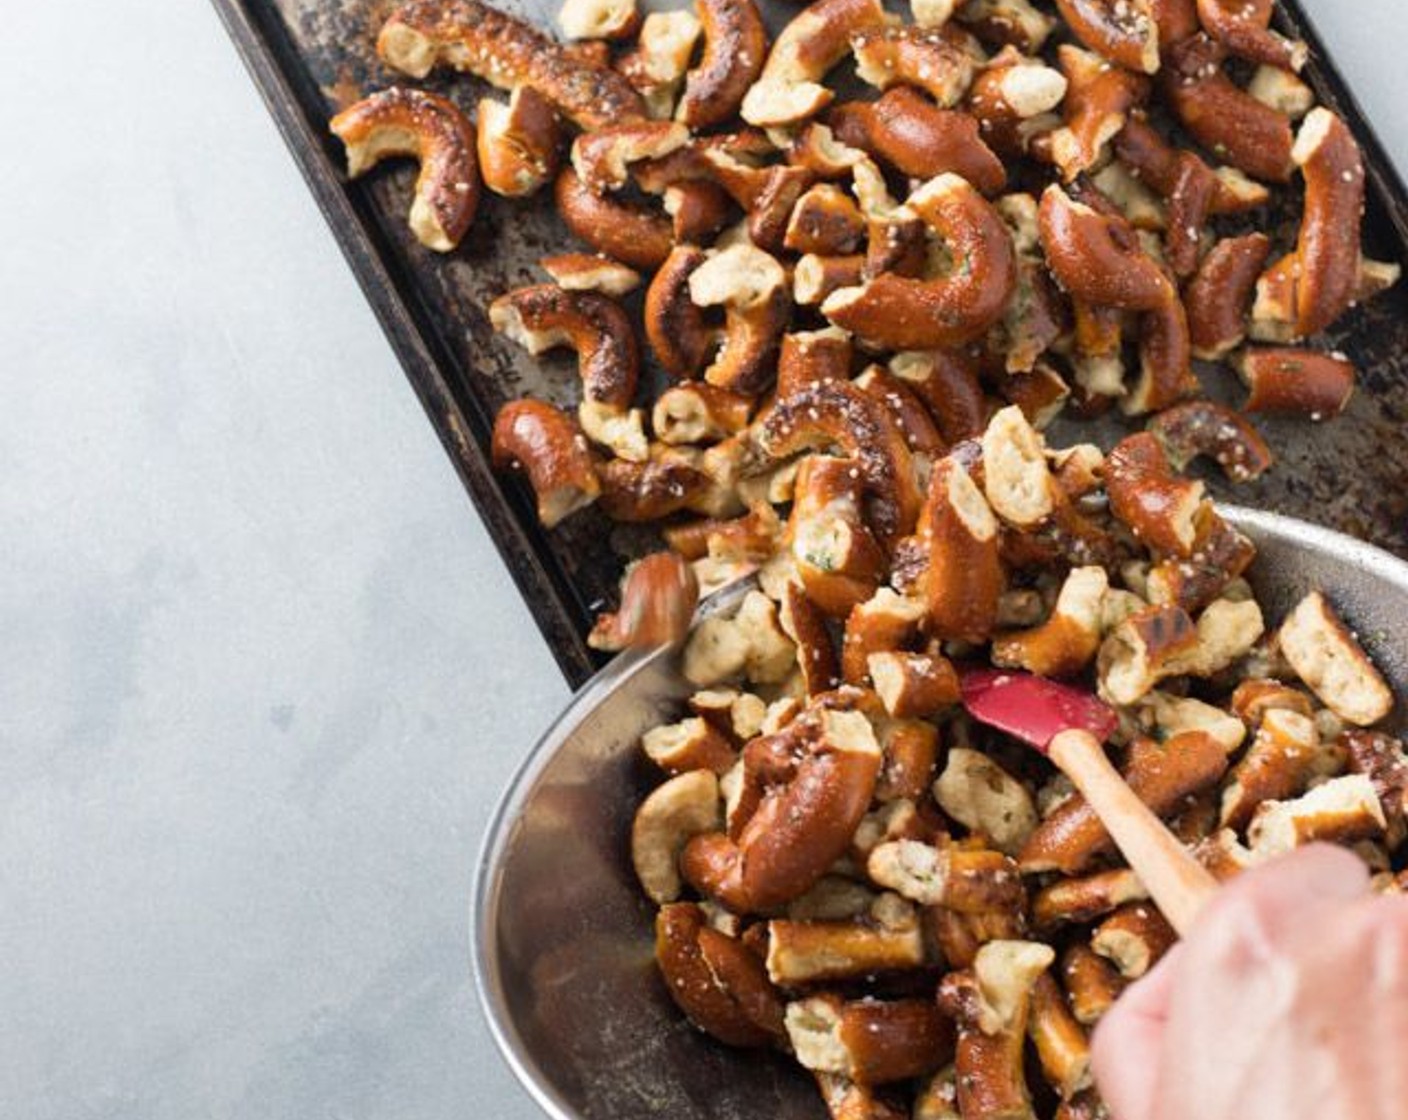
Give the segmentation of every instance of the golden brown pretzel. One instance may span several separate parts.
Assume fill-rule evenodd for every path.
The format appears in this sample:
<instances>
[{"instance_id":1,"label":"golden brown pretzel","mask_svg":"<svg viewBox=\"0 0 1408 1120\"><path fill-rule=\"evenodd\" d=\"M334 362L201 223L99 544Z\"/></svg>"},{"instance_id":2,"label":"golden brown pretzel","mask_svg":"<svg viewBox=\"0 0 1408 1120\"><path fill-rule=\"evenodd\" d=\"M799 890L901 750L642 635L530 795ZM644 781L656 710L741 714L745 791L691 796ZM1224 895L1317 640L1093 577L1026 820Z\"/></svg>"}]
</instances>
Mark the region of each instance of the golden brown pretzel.
<instances>
[{"instance_id":1,"label":"golden brown pretzel","mask_svg":"<svg viewBox=\"0 0 1408 1120\"><path fill-rule=\"evenodd\" d=\"M656 445L643 462L617 458L600 465L597 471L602 485L600 504L604 512L614 520L631 523L642 523L656 520L684 510L713 515L719 513L716 485L713 479L699 467L695 459L682 450Z\"/></svg>"},{"instance_id":2,"label":"golden brown pretzel","mask_svg":"<svg viewBox=\"0 0 1408 1120\"><path fill-rule=\"evenodd\" d=\"M1196 34L1201 30L1195 0L1151 0L1150 8L1158 28L1161 51L1166 51L1172 46Z\"/></svg>"},{"instance_id":3,"label":"golden brown pretzel","mask_svg":"<svg viewBox=\"0 0 1408 1120\"><path fill-rule=\"evenodd\" d=\"M675 775L697 770L707 770L718 775L728 774L739 758L729 733L702 716L697 715L678 723L654 728L643 736L641 746L645 754L668 774Z\"/></svg>"},{"instance_id":4,"label":"golden brown pretzel","mask_svg":"<svg viewBox=\"0 0 1408 1120\"><path fill-rule=\"evenodd\" d=\"M996 625L997 603L1005 581L999 556L998 522L981 491L958 460L950 456L935 463L918 535L928 546L927 566L922 582L929 612L930 632L943 639L984 641Z\"/></svg>"},{"instance_id":5,"label":"golden brown pretzel","mask_svg":"<svg viewBox=\"0 0 1408 1120\"><path fill-rule=\"evenodd\" d=\"M659 441L672 445L693 445L717 442L742 432L747 426L753 407L753 398L701 382L691 381L672 386L661 393L652 410L652 427Z\"/></svg>"},{"instance_id":6,"label":"golden brown pretzel","mask_svg":"<svg viewBox=\"0 0 1408 1120\"><path fill-rule=\"evenodd\" d=\"M632 269L599 254L565 253L541 258L539 264L558 286L568 291L596 291L611 297L620 297L634 290L640 284L640 275Z\"/></svg>"},{"instance_id":7,"label":"golden brown pretzel","mask_svg":"<svg viewBox=\"0 0 1408 1120\"><path fill-rule=\"evenodd\" d=\"M1267 712L1280 709L1292 711L1308 718L1314 714L1310 698L1305 692L1273 679L1251 679L1239 683L1233 693L1230 703L1230 711L1254 732Z\"/></svg>"},{"instance_id":8,"label":"golden brown pretzel","mask_svg":"<svg viewBox=\"0 0 1408 1120\"><path fill-rule=\"evenodd\" d=\"M658 160L683 147L690 139L689 130L682 124L670 121L630 121L622 124L606 126L579 134L571 147L571 161L579 179L586 188L598 194L619 190L627 184L630 164L652 160Z\"/></svg>"},{"instance_id":9,"label":"golden brown pretzel","mask_svg":"<svg viewBox=\"0 0 1408 1120\"><path fill-rule=\"evenodd\" d=\"M982 140L977 119L963 112L941 109L907 85L891 88L874 102L848 102L833 109L828 118L838 140L865 151L908 176L926 180L946 172L957 173L985 195L996 195L1006 186L1006 172L1001 161Z\"/></svg>"},{"instance_id":10,"label":"golden brown pretzel","mask_svg":"<svg viewBox=\"0 0 1408 1120\"><path fill-rule=\"evenodd\" d=\"M1147 428L1159 440L1174 470L1182 472L1192 460L1203 454L1213 458L1232 482L1252 481L1269 469L1275 459L1266 442L1246 418L1225 406L1206 400L1197 400L1178 405L1161 412L1150 421Z\"/></svg>"},{"instance_id":11,"label":"golden brown pretzel","mask_svg":"<svg viewBox=\"0 0 1408 1120\"><path fill-rule=\"evenodd\" d=\"M1408 823L1408 758L1401 740L1381 732L1349 729L1339 737L1338 745L1346 751L1349 772L1369 777L1380 800L1388 826L1390 844L1401 843Z\"/></svg>"},{"instance_id":12,"label":"golden brown pretzel","mask_svg":"<svg viewBox=\"0 0 1408 1120\"><path fill-rule=\"evenodd\" d=\"M872 364L855 379L855 383L882 403L894 420L907 444L915 456L916 467L923 476L934 458L946 453L948 446L924 403L908 384L886 371L884 367Z\"/></svg>"},{"instance_id":13,"label":"golden brown pretzel","mask_svg":"<svg viewBox=\"0 0 1408 1120\"><path fill-rule=\"evenodd\" d=\"M866 664L876 692L889 715L904 719L927 719L958 702L960 696L958 676L951 662L939 652L918 653L884 651L871 654Z\"/></svg>"},{"instance_id":14,"label":"golden brown pretzel","mask_svg":"<svg viewBox=\"0 0 1408 1120\"><path fill-rule=\"evenodd\" d=\"M767 33L754 0L699 0L698 7L704 38L704 49L698 64L688 72L677 118L692 129L715 127L732 118L738 110L747 92L762 71L767 51Z\"/></svg>"},{"instance_id":15,"label":"golden brown pretzel","mask_svg":"<svg viewBox=\"0 0 1408 1120\"><path fill-rule=\"evenodd\" d=\"M803 125L785 149L787 163L810 170L818 179L830 181L850 178L855 165L864 153L840 141L829 126L818 121L811 121Z\"/></svg>"},{"instance_id":16,"label":"golden brown pretzel","mask_svg":"<svg viewBox=\"0 0 1408 1120\"><path fill-rule=\"evenodd\" d=\"M991 659L995 665L1023 669L1041 676L1056 677L1073 676L1092 662L1100 646L1102 610L1108 579L1103 568L1096 567L1074 568L1065 580L1049 619L1033 629L1003 635L994 640Z\"/></svg>"},{"instance_id":17,"label":"golden brown pretzel","mask_svg":"<svg viewBox=\"0 0 1408 1120\"><path fill-rule=\"evenodd\" d=\"M1204 485L1200 482L1175 476L1158 438L1148 433L1137 433L1125 438L1111 451L1106 463L1106 482L1112 512L1147 546L1161 553L1187 557L1192 551L1197 535L1197 517L1204 498Z\"/></svg>"},{"instance_id":18,"label":"golden brown pretzel","mask_svg":"<svg viewBox=\"0 0 1408 1120\"><path fill-rule=\"evenodd\" d=\"M513 90L507 105L490 98L479 100L477 149L480 171L485 185L495 193L507 197L523 197L534 193L552 179L557 170L560 129L556 114L550 102L530 86L520 86Z\"/></svg>"},{"instance_id":19,"label":"golden brown pretzel","mask_svg":"<svg viewBox=\"0 0 1408 1120\"><path fill-rule=\"evenodd\" d=\"M706 180L687 180L665 187L662 198L662 206L671 219L672 230L677 244L705 244L724 228L733 214L730 196L717 184Z\"/></svg>"},{"instance_id":20,"label":"golden brown pretzel","mask_svg":"<svg viewBox=\"0 0 1408 1120\"><path fill-rule=\"evenodd\" d=\"M759 77L744 97L740 113L748 123L763 126L794 125L810 117L826 106L834 96L831 90L818 84L826 72L850 54L852 33L886 24L889 19L880 0L817 0L792 19L775 40Z\"/></svg>"},{"instance_id":21,"label":"golden brown pretzel","mask_svg":"<svg viewBox=\"0 0 1408 1120\"><path fill-rule=\"evenodd\" d=\"M711 253L688 277L690 301L701 307L724 307L725 319L722 345L703 375L710 384L747 395L762 393L775 374L775 355L790 317L791 303L784 270L776 259L753 245L741 244Z\"/></svg>"},{"instance_id":22,"label":"golden brown pretzel","mask_svg":"<svg viewBox=\"0 0 1408 1120\"><path fill-rule=\"evenodd\" d=\"M706 260L705 252L691 245L681 245L672 249L654 276L647 290L643 316L646 338L657 360L667 373L676 378L690 378L701 372L714 345L714 333L706 324L703 310L690 299L689 278Z\"/></svg>"},{"instance_id":23,"label":"golden brown pretzel","mask_svg":"<svg viewBox=\"0 0 1408 1120\"><path fill-rule=\"evenodd\" d=\"M524 399L507 403L495 418L490 455L496 468L503 469L519 466L525 471L536 495L539 520L547 528L553 527L572 513L595 501L601 488L587 443L576 420L547 402Z\"/></svg>"},{"instance_id":24,"label":"golden brown pretzel","mask_svg":"<svg viewBox=\"0 0 1408 1120\"><path fill-rule=\"evenodd\" d=\"M1354 391L1357 375L1354 365L1344 356L1291 348L1266 348L1252 347L1243 352L1234 363L1251 393L1244 408L1252 412L1299 414L1317 421L1335 417L1346 407Z\"/></svg>"},{"instance_id":25,"label":"golden brown pretzel","mask_svg":"<svg viewBox=\"0 0 1408 1120\"><path fill-rule=\"evenodd\" d=\"M1255 558L1256 550L1251 541L1221 518L1208 502L1197 516L1194 542L1189 558L1170 556L1154 564L1147 577L1147 594L1152 603L1160 605L1176 605L1191 614L1201 610L1219 596L1231 581L1241 576Z\"/></svg>"},{"instance_id":26,"label":"golden brown pretzel","mask_svg":"<svg viewBox=\"0 0 1408 1120\"><path fill-rule=\"evenodd\" d=\"M783 336L778 357L776 391L779 398L786 398L806 385L814 382L833 380L849 380L854 349L848 335L834 327L816 331L792 332Z\"/></svg>"},{"instance_id":27,"label":"golden brown pretzel","mask_svg":"<svg viewBox=\"0 0 1408 1120\"><path fill-rule=\"evenodd\" d=\"M990 408L977 375L976 365L969 354L952 350L906 351L892 358L889 367L892 374L911 388L929 409L946 443L951 447L981 435L987 424Z\"/></svg>"},{"instance_id":28,"label":"golden brown pretzel","mask_svg":"<svg viewBox=\"0 0 1408 1120\"><path fill-rule=\"evenodd\" d=\"M1000 318L1016 284L1017 270L1011 235L999 214L971 185L956 175L946 174L929 181L911 195L905 206L945 241L954 260L963 263L943 276L918 280L883 272L858 288L836 291L823 302L822 311L832 322L872 342L894 349L922 349L960 345L980 337Z\"/></svg>"},{"instance_id":29,"label":"golden brown pretzel","mask_svg":"<svg viewBox=\"0 0 1408 1120\"><path fill-rule=\"evenodd\" d=\"M1364 206L1365 174L1359 146L1342 120L1327 109L1316 108L1304 120L1291 155L1304 176L1306 188L1305 203L1295 255L1295 337L1303 337L1327 329L1355 300L1360 274L1360 228Z\"/></svg>"},{"instance_id":30,"label":"golden brown pretzel","mask_svg":"<svg viewBox=\"0 0 1408 1120\"><path fill-rule=\"evenodd\" d=\"M894 1000L865 999L846 1001L830 992L789 1003L785 1021L794 1052L802 1066L823 1073L839 1075L860 1086L883 1085L932 1073L952 1059L954 1040L953 1024L931 1000L914 998Z\"/></svg>"},{"instance_id":31,"label":"golden brown pretzel","mask_svg":"<svg viewBox=\"0 0 1408 1120\"><path fill-rule=\"evenodd\" d=\"M1057 50L1060 67L1069 84L1063 106L1064 126L1049 137L1051 157L1067 183L1103 163L1109 145L1125 126L1131 112L1147 99L1150 89L1149 79L1126 70L1112 67L1098 56L1070 45L1063 45Z\"/></svg>"},{"instance_id":32,"label":"golden brown pretzel","mask_svg":"<svg viewBox=\"0 0 1408 1120\"><path fill-rule=\"evenodd\" d=\"M793 292L795 303L804 306L817 306L835 291L855 287L864 281L866 254L850 254L835 256L806 254L797 261L793 270Z\"/></svg>"},{"instance_id":33,"label":"golden brown pretzel","mask_svg":"<svg viewBox=\"0 0 1408 1120\"><path fill-rule=\"evenodd\" d=\"M964 108L978 120L984 142L1002 156L1013 158L1027 153L1035 137L1048 133L1062 123L1053 113L1068 93L1068 82L1060 72L1027 56L1015 48L1007 48L997 54L974 78Z\"/></svg>"},{"instance_id":34,"label":"golden brown pretzel","mask_svg":"<svg viewBox=\"0 0 1408 1120\"><path fill-rule=\"evenodd\" d=\"M1056 0L1057 7L1075 36L1087 47L1115 65L1136 73L1155 74L1160 68L1159 26L1149 0Z\"/></svg>"},{"instance_id":35,"label":"golden brown pretzel","mask_svg":"<svg viewBox=\"0 0 1408 1120\"><path fill-rule=\"evenodd\" d=\"M1072 297L1097 305L1145 311L1166 307L1176 300L1176 291L1166 274L1143 249L1132 227L1118 216L1100 212L1084 202L1074 200L1058 186L1052 185L1042 194L1039 215L1041 241L1054 277Z\"/></svg>"},{"instance_id":36,"label":"golden brown pretzel","mask_svg":"<svg viewBox=\"0 0 1408 1120\"><path fill-rule=\"evenodd\" d=\"M1032 920L1038 930L1050 930L1065 924L1086 924L1111 912L1125 903L1147 899L1149 894L1135 872L1126 867L1113 870L1099 872L1080 878L1059 879L1038 890L1032 900Z\"/></svg>"},{"instance_id":37,"label":"golden brown pretzel","mask_svg":"<svg viewBox=\"0 0 1408 1120\"><path fill-rule=\"evenodd\" d=\"M880 895L865 914L853 918L776 920L768 922L767 969L774 983L789 987L821 981L844 980L918 967L926 961L923 931L911 905L894 895Z\"/></svg>"},{"instance_id":38,"label":"golden brown pretzel","mask_svg":"<svg viewBox=\"0 0 1408 1120\"><path fill-rule=\"evenodd\" d=\"M346 146L349 176L355 179L389 156L412 156L421 162L410 213L410 226L417 239L427 247L443 253L455 248L471 225L479 202L480 180L475 151L475 129L456 104L438 95L394 86L364 98L333 116L328 127Z\"/></svg>"},{"instance_id":39,"label":"golden brown pretzel","mask_svg":"<svg viewBox=\"0 0 1408 1120\"><path fill-rule=\"evenodd\" d=\"M1190 330L1183 302L1175 294L1165 304L1142 315L1140 343L1140 376L1120 406L1126 414L1137 415L1166 408L1183 398L1200 392L1200 384L1191 367Z\"/></svg>"},{"instance_id":40,"label":"golden brown pretzel","mask_svg":"<svg viewBox=\"0 0 1408 1120\"><path fill-rule=\"evenodd\" d=\"M1032 991L1037 979L1054 960L1054 951L1048 946L1022 941L993 941L979 949L971 969L948 973L939 986L938 1005L955 1018L958 1028L956 1067L959 1109L963 1117L1026 1117L1034 1115L1023 1065L1025 1036L1028 1024Z\"/></svg>"},{"instance_id":41,"label":"golden brown pretzel","mask_svg":"<svg viewBox=\"0 0 1408 1120\"><path fill-rule=\"evenodd\" d=\"M1073 1015L1080 1024L1092 1026L1100 1020L1127 986L1127 982L1107 960L1095 953L1087 944L1075 942L1062 955L1061 970L1062 984L1066 991Z\"/></svg>"},{"instance_id":42,"label":"golden brown pretzel","mask_svg":"<svg viewBox=\"0 0 1408 1120\"><path fill-rule=\"evenodd\" d=\"M788 527L789 544L798 575L811 600L827 615L845 619L856 606L872 598L884 574L885 554L866 525L862 511L863 483L852 461L819 454L804 459L798 471L793 508Z\"/></svg>"},{"instance_id":43,"label":"golden brown pretzel","mask_svg":"<svg viewBox=\"0 0 1408 1120\"><path fill-rule=\"evenodd\" d=\"M1242 236L1220 240L1206 256L1184 291L1184 302L1188 317L1193 357L1213 361L1221 359L1244 340L1247 332L1246 318L1257 281L1270 250L1270 241L1265 234L1256 232Z\"/></svg>"},{"instance_id":44,"label":"golden brown pretzel","mask_svg":"<svg viewBox=\"0 0 1408 1120\"><path fill-rule=\"evenodd\" d=\"M668 119L675 114L675 100L687 72L702 30L700 22L691 9L651 12L645 16L635 46L615 62L615 67L641 95L651 119Z\"/></svg>"},{"instance_id":45,"label":"golden brown pretzel","mask_svg":"<svg viewBox=\"0 0 1408 1120\"><path fill-rule=\"evenodd\" d=\"M1043 972L1033 985L1028 1031L1047 1081L1066 1102L1093 1084L1088 1035L1070 1011L1060 985L1049 972Z\"/></svg>"},{"instance_id":46,"label":"golden brown pretzel","mask_svg":"<svg viewBox=\"0 0 1408 1120\"><path fill-rule=\"evenodd\" d=\"M1199 35L1173 47L1161 76L1164 95L1180 121L1200 144L1254 178L1280 183L1290 178L1292 138L1289 118L1247 94L1227 77L1223 70L1223 48L1205 35Z\"/></svg>"},{"instance_id":47,"label":"golden brown pretzel","mask_svg":"<svg viewBox=\"0 0 1408 1120\"><path fill-rule=\"evenodd\" d=\"M1265 710L1249 747L1232 769L1229 781L1222 791L1219 825L1241 831L1249 823L1258 805L1264 801L1289 799L1303 793L1313 774L1320 747L1320 740L1313 721L1307 716L1287 709L1272 708Z\"/></svg>"},{"instance_id":48,"label":"golden brown pretzel","mask_svg":"<svg viewBox=\"0 0 1408 1120\"><path fill-rule=\"evenodd\" d=\"M507 90L530 85L554 104L562 114L585 130L646 116L643 101L625 78L605 66L592 64L522 21L477 0L410 0L395 11L380 30L376 52L387 65L421 79L441 62Z\"/></svg>"},{"instance_id":49,"label":"golden brown pretzel","mask_svg":"<svg viewBox=\"0 0 1408 1120\"><path fill-rule=\"evenodd\" d=\"M867 520L882 545L889 548L910 531L917 520L921 500L910 453L901 433L883 406L859 388L846 382L825 381L808 384L794 394L779 400L763 424L759 437L761 446L772 458L785 458L806 449L829 445L840 447L859 472L868 499Z\"/></svg>"},{"instance_id":50,"label":"golden brown pretzel","mask_svg":"<svg viewBox=\"0 0 1408 1120\"><path fill-rule=\"evenodd\" d=\"M1308 59L1308 46L1303 42L1290 40L1269 29L1275 0L1197 0L1197 11L1202 27L1233 54L1250 61L1284 70L1298 72Z\"/></svg>"},{"instance_id":51,"label":"golden brown pretzel","mask_svg":"<svg viewBox=\"0 0 1408 1120\"><path fill-rule=\"evenodd\" d=\"M760 962L746 947L708 927L701 907L691 902L666 904L657 914L655 956L671 997L694 1025L727 1045L750 1048L764 1047L784 1041L783 1007Z\"/></svg>"},{"instance_id":52,"label":"golden brown pretzel","mask_svg":"<svg viewBox=\"0 0 1408 1120\"><path fill-rule=\"evenodd\" d=\"M666 551L647 556L629 567L623 580L619 610L601 614L588 637L588 644L595 649L616 652L629 648L647 648L675 643L687 632L699 599L699 586L692 569L677 553Z\"/></svg>"},{"instance_id":53,"label":"golden brown pretzel","mask_svg":"<svg viewBox=\"0 0 1408 1120\"><path fill-rule=\"evenodd\" d=\"M967 0L952 14L982 42L1003 48L1011 47L1027 55L1037 55L1057 25L1056 20L1036 7L1028 0ZM916 22L923 22L916 11Z\"/></svg>"},{"instance_id":54,"label":"golden brown pretzel","mask_svg":"<svg viewBox=\"0 0 1408 1120\"><path fill-rule=\"evenodd\" d=\"M600 195L588 188L571 167L565 167L557 177L554 194L559 214L572 233L599 251L630 266L645 270L653 270L663 263L673 247L673 231L670 221L663 215L634 203Z\"/></svg>"},{"instance_id":55,"label":"golden brown pretzel","mask_svg":"<svg viewBox=\"0 0 1408 1120\"><path fill-rule=\"evenodd\" d=\"M806 695L810 697L837 689L843 683L834 644L826 625L824 613L808 596L803 586L796 581L788 581L779 612L780 622L790 638L796 643L798 665Z\"/></svg>"},{"instance_id":56,"label":"golden brown pretzel","mask_svg":"<svg viewBox=\"0 0 1408 1120\"><path fill-rule=\"evenodd\" d=\"M971 85L983 55L969 36L952 25L939 28L923 28L910 25L870 26L854 33L851 38L851 47L856 59L856 74L864 81L882 90L902 83L927 92L941 107L951 107L961 101Z\"/></svg>"},{"instance_id":57,"label":"golden brown pretzel","mask_svg":"<svg viewBox=\"0 0 1408 1120\"><path fill-rule=\"evenodd\" d=\"M1207 223L1218 181L1211 169L1192 152L1181 152L1178 157L1178 172L1172 189L1167 198L1167 228L1165 242L1165 259L1179 282L1193 275L1199 264L1202 233Z\"/></svg>"},{"instance_id":58,"label":"golden brown pretzel","mask_svg":"<svg viewBox=\"0 0 1408 1120\"><path fill-rule=\"evenodd\" d=\"M1198 633L1190 616L1181 607L1165 604L1139 610L1110 631L1096 656L1100 693L1107 702L1124 705L1137 703L1164 679L1188 673L1198 652Z\"/></svg>"},{"instance_id":59,"label":"golden brown pretzel","mask_svg":"<svg viewBox=\"0 0 1408 1120\"><path fill-rule=\"evenodd\" d=\"M746 212L749 237L757 247L773 252L781 250L790 217L799 198L813 181L813 174L805 167L783 164L760 167L747 163L723 150L705 149L704 157L717 181Z\"/></svg>"},{"instance_id":60,"label":"golden brown pretzel","mask_svg":"<svg viewBox=\"0 0 1408 1120\"><path fill-rule=\"evenodd\" d=\"M839 255L855 252L866 232L866 223L855 203L838 186L823 183L810 187L798 197L788 220L783 245L791 251L804 254Z\"/></svg>"},{"instance_id":61,"label":"golden brown pretzel","mask_svg":"<svg viewBox=\"0 0 1408 1120\"><path fill-rule=\"evenodd\" d=\"M866 871L872 881L922 906L939 906L963 914L981 915L997 910L1021 911L1025 906L1026 894L1017 863L1005 854L987 849L953 845L935 845L911 839L898 839L879 844L868 854Z\"/></svg>"},{"instance_id":62,"label":"golden brown pretzel","mask_svg":"<svg viewBox=\"0 0 1408 1120\"><path fill-rule=\"evenodd\" d=\"M1114 138L1115 153L1143 183L1166 198L1175 188L1179 168L1178 151L1150 124L1140 111L1131 114L1122 131ZM1210 204L1210 212L1215 215L1242 212L1265 205L1271 196L1269 190L1237 172L1224 168L1215 172L1216 182Z\"/></svg>"},{"instance_id":63,"label":"golden brown pretzel","mask_svg":"<svg viewBox=\"0 0 1408 1120\"><path fill-rule=\"evenodd\" d=\"M1227 770L1226 749L1215 738L1203 731L1185 731L1162 743L1140 737L1131 745L1122 770L1126 781L1139 797L1160 817L1176 811L1188 796L1214 785ZM1057 870L1069 876L1086 872L1096 858L1112 850L1113 842L1084 798L1077 794L1065 800L1037 826L1018 857L1024 873Z\"/></svg>"},{"instance_id":64,"label":"golden brown pretzel","mask_svg":"<svg viewBox=\"0 0 1408 1120\"><path fill-rule=\"evenodd\" d=\"M1091 946L1093 951L1111 961L1125 979L1134 980L1144 976L1167 952L1177 940L1177 934L1152 902L1134 902L1121 907L1101 922L1092 935Z\"/></svg>"},{"instance_id":65,"label":"golden brown pretzel","mask_svg":"<svg viewBox=\"0 0 1408 1120\"><path fill-rule=\"evenodd\" d=\"M767 910L792 900L817 881L845 850L873 795L881 754L868 720L860 712L812 708L784 731L790 747L786 758L772 760L774 768L759 806L734 839L721 832L694 837L681 856L681 872L691 885L740 914ZM759 740L745 749L745 769L758 753Z\"/></svg>"},{"instance_id":66,"label":"golden brown pretzel","mask_svg":"<svg viewBox=\"0 0 1408 1120\"><path fill-rule=\"evenodd\" d=\"M551 283L516 289L494 300L489 309L489 318L495 329L508 335L535 355L557 346L569 346L577 352L584 399L623 410L629 406L634 395L639 367L638 347L630 318L614 300L597 292L565 290Z\"/></svg>"},{"instance_id":67,"label":"golden brown pretzel","mask_svg":"<svg viewBox=\"0 0 1408 1120\"><path fill-rule=\"evenodd\" d=\"M855 606L847 617L842 648L842 676L847 685L866 686L870 683L868 660L873 653L899 651L912 645L917 638L925 614L923 602L902 597L889 588L881 587L872 598Z\"/></svg>"}]
</instances>

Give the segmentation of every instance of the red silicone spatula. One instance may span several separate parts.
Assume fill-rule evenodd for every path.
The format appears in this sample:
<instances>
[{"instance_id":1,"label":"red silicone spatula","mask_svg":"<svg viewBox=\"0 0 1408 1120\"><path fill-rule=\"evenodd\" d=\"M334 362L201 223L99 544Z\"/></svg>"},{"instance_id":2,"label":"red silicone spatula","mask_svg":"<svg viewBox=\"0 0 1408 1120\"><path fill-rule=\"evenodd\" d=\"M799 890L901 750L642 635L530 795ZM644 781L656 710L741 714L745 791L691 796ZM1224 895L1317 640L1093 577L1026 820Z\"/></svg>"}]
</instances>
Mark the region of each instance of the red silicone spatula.
<instances>
[{"instance_id":1,"label":"red silicone spatula","mask_svg":"<svg viewBox=\"0 0 1408 1120\"><path fill-rule=\"evenodd\" d=\"M1199 864L1153 812L1129 788L1107 757L1102 744L1119 723L1111 708L1086 692L1029 674L1003 670L970 670L961 674L963 704L972 717L1038 749L1066 774L1091 806L1170 924L1182 935L1216 889L1216 880Z\"/></svg>"}]
</instances>

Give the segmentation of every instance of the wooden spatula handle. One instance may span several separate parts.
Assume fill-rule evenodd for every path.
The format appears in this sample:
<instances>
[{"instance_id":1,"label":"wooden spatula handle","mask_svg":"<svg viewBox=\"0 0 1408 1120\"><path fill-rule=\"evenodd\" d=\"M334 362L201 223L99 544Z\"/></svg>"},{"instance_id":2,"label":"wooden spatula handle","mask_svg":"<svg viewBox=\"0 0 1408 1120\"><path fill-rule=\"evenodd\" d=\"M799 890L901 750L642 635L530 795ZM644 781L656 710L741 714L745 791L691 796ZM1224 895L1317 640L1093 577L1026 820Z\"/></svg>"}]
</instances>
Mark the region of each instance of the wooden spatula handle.
<instances>
[{"instance_id":1,"label":"wooden spatula handle","mask_svg":"<svg viewBox=\"0 0 1408 1120\"><path fill-rule=\"evenodd\" d=\"M1200 865L1154 813L1132 791L1111 764L1100 742L1086 731L1070 730L1058 734L1047 747L1050 758L1070 779L1091 806L1170 924L1182 935L1218 887L1216 880Z\"/></svg>"}]
</instances>

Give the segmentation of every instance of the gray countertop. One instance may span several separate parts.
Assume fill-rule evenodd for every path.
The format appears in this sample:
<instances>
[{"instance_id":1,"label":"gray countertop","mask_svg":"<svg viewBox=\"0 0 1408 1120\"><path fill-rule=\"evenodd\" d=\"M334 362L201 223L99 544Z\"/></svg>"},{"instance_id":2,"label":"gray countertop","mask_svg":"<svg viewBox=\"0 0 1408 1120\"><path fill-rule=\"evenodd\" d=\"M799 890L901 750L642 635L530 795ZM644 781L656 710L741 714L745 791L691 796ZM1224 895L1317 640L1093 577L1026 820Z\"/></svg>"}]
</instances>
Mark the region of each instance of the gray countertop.
<instances>
[{"instance_id":1,"label":"gray countertop","mask_svg":"<svg viewBox=\"0 0 1408 1120\"><path fill-rule=\"evenodd\" d=\"M0 1116L20 1118L532 1118L539 1114L500 1063L480 1018L469 979L467 902L475 854L489 810L515 764L567 698L567 690L212 10L187 3L12 6L0 90L10 154L0 209L0 542ZM1408 154L1408 69L1400 59L1408 19L1397 0L1305 0L1400 165Z\"/></svg>"}]
</instances>

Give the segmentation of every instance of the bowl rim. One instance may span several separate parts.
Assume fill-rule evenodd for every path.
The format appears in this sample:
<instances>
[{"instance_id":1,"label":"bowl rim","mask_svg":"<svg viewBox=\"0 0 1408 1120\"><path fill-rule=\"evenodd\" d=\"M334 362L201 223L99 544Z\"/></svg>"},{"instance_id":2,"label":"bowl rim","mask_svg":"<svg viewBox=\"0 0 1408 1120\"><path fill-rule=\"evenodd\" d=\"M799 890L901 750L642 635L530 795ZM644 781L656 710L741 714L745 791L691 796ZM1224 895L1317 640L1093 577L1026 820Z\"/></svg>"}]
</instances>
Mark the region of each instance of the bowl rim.
<instances>
[{"instance_id":1,"label":"bowl rim","mask_svg":"<svg viewBox=\"0 0 1408 1120\"><path fill-rule=\"evenodd\" d=\"M549 1083L511 1022L500 979L499 956L493 930L498 916L504 854L513 839L521 809L552 759L583 718L623 683L673 653L669 646L649 651L629 651L614 658L583 685L516 766L487 823L477 853L470 906L471 970L479 1005L497 1049L523 1089L551 1120L584 1120L581 1115ZM1373 578L1397 585L1408 596L1408 560L1347 534L1282 514L1219 502L1216 510L1236 527L1288 541L1312 551L1330 553ZM701 617L725 608L741 595L742 587L730 587L715 594L700 607Z\"/></svg>"}]
</instances>

